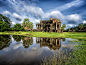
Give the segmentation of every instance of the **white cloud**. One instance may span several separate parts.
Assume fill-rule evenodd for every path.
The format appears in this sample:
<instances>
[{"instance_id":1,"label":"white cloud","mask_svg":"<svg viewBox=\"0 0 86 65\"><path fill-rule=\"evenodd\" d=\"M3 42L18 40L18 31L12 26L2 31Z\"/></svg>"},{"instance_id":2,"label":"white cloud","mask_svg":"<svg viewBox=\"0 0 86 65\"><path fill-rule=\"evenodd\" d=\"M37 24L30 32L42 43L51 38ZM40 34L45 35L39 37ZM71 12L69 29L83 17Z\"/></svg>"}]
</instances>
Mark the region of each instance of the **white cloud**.
<instances>
[{"instance_id":1,"label":"white cloud","mask_svg":"<svg viewBox=\"0 0 86 65\"><path fill-rule=\"evenodd\" d=\"M48 18L48 19L52 17L55 18L60 19L64 19L64 16L60 11L56 10L57 11L53 11L49 13L45 13L43 16L43 18Z\"/></svg>"},{"instance_id":2,"label":"white cloud","mask_svg":"<svg viewBox=\"0 0 86 65\"><path fill-rule=\"evenodd\" d=\"M16 13L13 13L13 16L16 18L20 18L21 20L22 17Z\"/></svg>"},{"instance_id":3,"label":"white cloud","mask_svg":"<svg viewBox=\"0 0 86 65\"><path fill-rule=\"evenodd\" d=\"M28 6L24 5L24 8L26 12L31 13L36 15L34 16L40 16L45 13L43 11L40 7L32 6Z\"/></svg>"},{"instance_id":4,"label":"white cloud","mask_svg":"<svg viewBox=\"0 0 86 65\"><path fill-rule=\"evenodd\" d=\"M72 15L67 15L65 18L69 21L73 21L77 22L82 20L81 16L78 14L70 14Z\"/></svg>"},{"instance_id":5,"label":"white cloud","mask_svg":"<svg viewBox=\"0 0 86 65\"><path fill-rule=\"evenodd\" d=\"M11 15L11 13L10 12L6 10L7 11L3 11L2 14L5 15Z\"/></svg>"},{"instance_id":6,"label":"white cloud","mask_svg":"<svg viewBox=\"0 0 86 65\"><path fill-rule=\"evenodd\" d=\"M74 25L70 24L67 24L67 26L72 27Z\"/></svg>"},{"instance_id":7,"label":"white cloud","mask_svg":"<svg viewBox=\"0 0 86 65\"><path fill-rule=\"evenodd\" d=\"M75 6L76 7L81 5L85 2L80 0L79 0L75 0L71 2L61 6L56 8L55 10L57 10L61 11L69 8Z\"/></svg>"},{"instance_id":8,"label":"white cloud","mask_svg":"<svg viewBox=\"0 0 86 65\"><path fill-rule=\"evenodd\" d=\"M84 25L86 23L85 19L83 22Z\"/></svg>"},{"instance_id":9,"label":"white cloud","mask_svg":"<svg viewBox=\"0 0 86 65\"><path fill-rule=\"evenodd\" d=\"M12 25L15 25L17 23L13 22L12 21Z\"/></svg>"}]
</instances>

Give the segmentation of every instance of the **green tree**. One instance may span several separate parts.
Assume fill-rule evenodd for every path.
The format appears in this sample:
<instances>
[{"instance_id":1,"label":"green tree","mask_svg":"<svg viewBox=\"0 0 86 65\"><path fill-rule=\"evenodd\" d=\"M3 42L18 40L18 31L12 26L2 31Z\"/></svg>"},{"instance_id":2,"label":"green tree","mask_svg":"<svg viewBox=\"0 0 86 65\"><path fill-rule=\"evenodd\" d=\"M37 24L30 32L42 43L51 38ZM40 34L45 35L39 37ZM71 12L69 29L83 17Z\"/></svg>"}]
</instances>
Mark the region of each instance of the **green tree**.
<instances>
[{"instance_id":1,"label":"green tree","mask_svg":"<svg viewBox=\"0 0 86 65\"><path fill-rule=\"evenodd\" d=\"M62 32L63 34L64 27L61 27Z\"/></svg>"},{"instance_id":2,"label":"green tree","mask_svg":"<svg viewBox=\"0 0 86 65\"><path fill-rule=\"evenodd\" d=\"M12 29L12 30L19 31L20 31L21 27L21 24L17 23L18 24L15 24L13 28Z\"/></svg>"},{"instance_id":3,"label":"green tree","mask_svg":"<svg viewBox=\"0 0 86 65\"><path fill-rule=\"evenodd\" d=\"M66 28L66 25L64 24L61 26L64 28Z\"/></svg>"},{"instance_id":4,"label":"green tree","mask_svg":"<svg viewBox=\"0 0 86 65\"><path fill-rule=\"evenodd\" d=\"M1 14L0 15L0 31L8 31L12 28L10 27L12 23L8 17L4 16Z\"/></svg>"},{"instance_id":5,"label":"green tree","mask_svg":"<svg viewBox=\"0 0 86 65\"><path fill-rule=\"evenodd\" d=\"M63 34L63 31L65 27L66 29L66 25L64 23L61 28Z\"/></svg>"},{"instance_id":6,"label":"green tree","mask_svg":"<svg viewBox=\"0 0 86 65\"><path fill-rule=\"evenodd\" d=\"M83 25L85 29L86 31L86 23Z\"/></svg>"},{"instance_id":7,"label":"green tree","mask_svg":"<svg viewBox=\"0 0 86 65\"><path fill-rule=\"evenodd\" d=\"M84 27L82 26L84 25L80 24L79 25L80 30Z\"/></svg>"},{"instance_id":8,"label":"green tree","mask_svg":"<svg viewBox=\"0 0 86 65\"><path fill-rule=\"evenodd\" d=\"M1 14L0 13L0 17L1 21L5 21L8 26L10 27L12 23L12 22L8 17L4 16Z\"/></svg>"},{"instance_id":9,"label":"green tree","mask_svg":"<svg viewBox=\"0 0 86 65\"><path fill-rule=\"evenodd\" d=\"M30 19L25 18L23 22L23 26L26 31L26 32L31 29L33 28L33 23L28 20Z\"/></svg>"},{"instance_id":10,"label":"green tree","mask_svg":"<svg viewBox=\"0 0 86 65\"><path fill-rule=\"evenodd\" d=\"M3 22L0 18L0 30L1 32L10 30L10 28L6 23L4 20Z\"/></svg>"}]
</instances>

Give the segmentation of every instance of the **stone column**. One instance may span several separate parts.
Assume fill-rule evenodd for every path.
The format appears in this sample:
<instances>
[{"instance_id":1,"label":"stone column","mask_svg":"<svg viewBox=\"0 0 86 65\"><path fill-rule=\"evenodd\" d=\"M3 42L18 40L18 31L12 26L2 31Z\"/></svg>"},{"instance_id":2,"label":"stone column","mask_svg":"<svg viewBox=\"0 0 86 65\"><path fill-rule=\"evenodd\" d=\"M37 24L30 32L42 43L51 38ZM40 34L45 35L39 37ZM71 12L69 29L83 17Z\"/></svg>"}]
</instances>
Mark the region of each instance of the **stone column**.
<instances>
[{"instance_id":1,"label":"stone column","mask_svg":"<svg viewBox=\"0 0 86 65\"><path fill-rule=\"evenodd\" d=\"M39 24L39 28L40 30L40 26Z\"/></svg>"},{"instance_id":2,"label":"stone column","mask_svg":"<svg viewBox=\"0 0 86 65\"><path fill-rule=\"evenodd\" d=\"M57 29L57 21L56 23L56 31Z\"/></svg>"}]
</instances>

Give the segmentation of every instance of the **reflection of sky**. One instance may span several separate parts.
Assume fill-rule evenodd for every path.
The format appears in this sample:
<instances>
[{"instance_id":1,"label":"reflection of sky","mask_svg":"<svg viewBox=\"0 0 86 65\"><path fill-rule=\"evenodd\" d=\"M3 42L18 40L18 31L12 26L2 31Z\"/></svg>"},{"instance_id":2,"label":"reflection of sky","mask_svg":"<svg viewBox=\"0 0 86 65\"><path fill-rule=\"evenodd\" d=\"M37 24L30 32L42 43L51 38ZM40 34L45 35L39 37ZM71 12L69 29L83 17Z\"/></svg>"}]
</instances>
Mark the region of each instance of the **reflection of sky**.
<instances>
[{"instance_id":1,"label":"reflection of sky","mask_svg":"<svg viewBox=\"0 0 86 65\"><path fill-rule=\"evenodd\" d=\"M45 47L40 47L40 43L37 43L36 45L36 37L33 37L33 44L28 47L30 48L24 48L23 43L22 45L23 41L22 39L20 42L13 41L15 40L12 38L12 37L11 35L12 42L9 47L5 48L4 49L0 51L0 60L2 60L8 62L14 61L12 63L16 62L17 63L22 63L20 62L27 63L28 63L35 60L39 60L43 58L45 56L49 56L49 54L52 55L54 53L58 53L60 50L60 52L63 51L64 47L65 49L65 46L69 47L69 49L73 49L75 47L73 45L68 42L74 39L72 39L66 38L64 43L61 39L61 46L59 50L58 49L56 50L50 50L47 46ZM37 47L37 50L36 51L30 50L34 47Z\"/></svg>"}]
</instances>

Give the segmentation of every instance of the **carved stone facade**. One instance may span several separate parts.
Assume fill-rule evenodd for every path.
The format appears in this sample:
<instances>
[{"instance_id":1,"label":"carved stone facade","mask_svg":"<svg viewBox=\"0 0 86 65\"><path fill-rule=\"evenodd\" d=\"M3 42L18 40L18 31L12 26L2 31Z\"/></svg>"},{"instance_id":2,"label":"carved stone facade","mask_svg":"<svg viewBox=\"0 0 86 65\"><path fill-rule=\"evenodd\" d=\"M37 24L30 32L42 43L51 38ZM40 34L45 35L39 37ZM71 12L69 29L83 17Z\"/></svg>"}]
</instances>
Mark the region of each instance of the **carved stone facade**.
<instances>
[{"instance_id":1,"label":"carved stone facade","mask_svg":"<svg viewBox=\"0 0 86 65\"><path fill-rule=\"evenodd\" d=\"M52 17L51 19L47 21L42 21L41 19L40 24L36 24L36 30L38 30L48 32L61 32L61 21L55 18L53 19Z\"/></svg>"}]
</instances>

